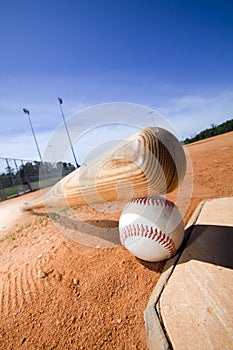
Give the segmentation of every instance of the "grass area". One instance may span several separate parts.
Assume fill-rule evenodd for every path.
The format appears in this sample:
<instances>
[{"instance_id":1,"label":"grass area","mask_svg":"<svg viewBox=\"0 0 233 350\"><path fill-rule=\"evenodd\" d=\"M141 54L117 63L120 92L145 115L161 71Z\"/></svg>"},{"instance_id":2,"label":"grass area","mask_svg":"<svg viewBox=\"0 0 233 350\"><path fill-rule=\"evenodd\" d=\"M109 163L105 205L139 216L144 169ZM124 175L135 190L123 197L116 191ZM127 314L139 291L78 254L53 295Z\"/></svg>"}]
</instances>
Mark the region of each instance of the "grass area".
<instances>
[{"instance_id":1,"label":"grass area","mask_svg":"<svg viewBox=\"0 0 233 350\"><path fill-rule=\"evenodd\" d=\"M0 193L0 199L1 197L1 192L3 192L4 196L2 199L11 197L28 192L30 192L29 191L25 189L23 185L15 185L17 186L13 186L2 189ZM48 187L53 185L61 179L60 177L56 177L56 178L42 180L40 181L31 182L31 186L32 190L36 190L40 188Z\"/></svg>"},{"instance_id":2,"label":"grass area","mask_svg":"<svg viewBox=\"0 0 233 350\"><path fill-rule=\"evenodd\" d=\"M2 191L4 194L6 198L13 197L11 196L17 195L17 191L19 193L24 193L24 189L22 185L17 185L14 187L15 186L9 187L2 189Z\"/></svg>"},{"instance_id":3,"label":"grass area","mask_svg":"<svg viewBox=\"0 0 233 350\"><path fill-rule=\"evenodd\" d=\"M48 187L53 185L61 179L61 177L56 177L56 178L40 180L41 181L36 181L31 183L32 190L35 190L36 189Z\"/></svg>"}]
</instances>

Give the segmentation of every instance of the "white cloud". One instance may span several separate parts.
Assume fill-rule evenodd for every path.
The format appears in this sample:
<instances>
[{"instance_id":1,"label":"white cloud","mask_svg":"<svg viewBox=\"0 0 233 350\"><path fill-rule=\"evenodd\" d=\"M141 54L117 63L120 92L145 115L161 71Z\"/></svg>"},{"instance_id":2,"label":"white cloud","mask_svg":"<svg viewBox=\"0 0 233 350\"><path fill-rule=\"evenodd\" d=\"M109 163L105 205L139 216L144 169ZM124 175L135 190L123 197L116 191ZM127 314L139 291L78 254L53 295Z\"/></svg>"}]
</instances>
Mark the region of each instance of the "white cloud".
<instances>
[{"instance_id":1,"label":"white cloud","mask_svg":"<svg viewBox=\"0 0 233 350\"><path fill-rule=\"evenodd\" d=\"M156 126L165 128L176 134L176 131L168 121L163 118L157 113L146 107L134 104L126 103L109 103L105 104L97 105L81 111L70 117L67 121L68 128L75 147L78 151L78 161L82 163L88 157L90 152L92 153L92 157L105 148L110 146L113 143L119 142L139 130L148 126L152 126L154 121ZM68 139L62 124L59 128L57 128L48 142L56 152L56 159L65 159L67 150L70 149Z\"/></svg>"},{"instance_id":2,"label":"white cloud","mask_svg":"<svg viewBox=\"0 0 233 350\"><path fill-rule=\"evenodd\" d=\"M211 126L211 124L218 124L224 122L224 121L233 117L233 91L225 91L221 93L213 96L204 97L206 96L200 96L186 95L179 98L169 100L166 106L159 108L159 112L164 115L170 120L171 120L176 128L180 132L183 137L188 137L198 132Z\"/></svg>"},{"instance_id":3,"label":"white cloud","mask_svg":"<svg viewBox=\"0 0 233 350\"><path fill-rule=\"evenodd\" d=\"M34 127L41 152L50 145L50 158L59 158L69 146L65 132L62 128L63 124L57 97L61 95L64 101L63 107L70 133L73 141L79 138L75 146L78 156L78 161L82 163L90 150L98 146L105 140L122 138L127 136L133 129L125 126L125 131L121 132L111 125L110 129L103 124L114 123L127 124L145 127L155 124L159 126L168 128L180 138L188 137L197 132L208 127L213 123L218 124L233 116L233 90L224 90L220 86L218 92L216 87L184 87L153 81L153 77L139 75L135 76L129 73L109 72L105 76L73 77L36 77L32 76L6 77L2 81L0 89L0 157L5 157L33 159L39 159L27 117L22 111L23 106L31 111L31 119ZM137 103L140 105L126 104L123 109L121 104L103 105L86 109L96 103L110 102L111 101L121 101ZM58 137L56 143L51 136L56 129ZM156 109L163 117L156 113L150 115L150 111ZM85 131L101 126L99 130ZM72 154L68 158L72 161Z\"/></svg>"},{"instance_id":4,"label":"white cloud","mask_svg":"<svg viewBox=\"0 0 233 350\"><path fill-rule=\"evenodd\" d=\"M39 157L33 137L32 133L20 133L22 134L17 134L10 136L2 136L0 140L0 157L13 158L19 159L34 160L39 160ZM43 133L39 133L36 137L39 145L40 151L42 154L46 146L47 142L51 134L48 131Z\"/></svg>"}]
</instances>

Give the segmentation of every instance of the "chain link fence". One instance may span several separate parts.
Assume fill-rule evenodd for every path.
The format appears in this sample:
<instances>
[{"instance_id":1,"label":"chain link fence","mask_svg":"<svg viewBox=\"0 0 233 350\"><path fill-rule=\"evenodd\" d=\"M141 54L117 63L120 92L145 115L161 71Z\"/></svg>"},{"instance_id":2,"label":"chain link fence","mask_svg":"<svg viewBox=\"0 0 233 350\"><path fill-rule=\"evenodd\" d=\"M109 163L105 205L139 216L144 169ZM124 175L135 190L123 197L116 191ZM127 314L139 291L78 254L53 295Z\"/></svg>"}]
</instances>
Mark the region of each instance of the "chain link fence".
<instances>
[{"instance_id":1,"label":"chain link fence","mask_svg":"<svg viewBox=\"0 0 233 350\"><path fill-rule=\"evenodd\" d=\"M56 162L58 163L40 162L31 160L27 160L7 158L0 158L0 201L17 196L32 191L42 188L54 185L58 181L63 177L76 169L71 163Z\"/></svg>"}]
</instances>

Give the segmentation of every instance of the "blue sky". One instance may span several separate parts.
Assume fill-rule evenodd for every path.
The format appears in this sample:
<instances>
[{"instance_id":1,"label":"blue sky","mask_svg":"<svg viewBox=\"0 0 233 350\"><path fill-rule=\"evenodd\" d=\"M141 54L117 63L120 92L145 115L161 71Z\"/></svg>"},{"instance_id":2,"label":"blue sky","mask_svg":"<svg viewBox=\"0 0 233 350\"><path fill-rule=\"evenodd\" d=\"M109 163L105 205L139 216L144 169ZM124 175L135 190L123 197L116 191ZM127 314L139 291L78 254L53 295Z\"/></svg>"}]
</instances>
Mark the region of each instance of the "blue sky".
<instances>
[{"instance_id":1,"label":"blue sky","mask_svg":"<svg viewBox=\"0 0 233 350\"><path fill-rule=\"evenodd\" d=\"M61 95L64 101L63 108L67 119L80 111L93 105L118 101L143 105L160 113L174 128L182 138L192 135L214 123L220 123L233 117L233 2L229 0L215 1L197 0L193 1L112 0L68 0L58 1L0 0L0 43L1 47L0 62L0 157L13 157L27 159L39 159L27 119L22 110L23 106L30 110L32 121L42 153L51 141L51 136L62 121L57 98ZM82 140L75 143L78 153L78 160L81 164L86 156L85 143L95 148L97 140L86 133ZM88 119L82 124L81 119L77 126L83 133L88 127ZM101 128L102 140L111 133ZM96 115L95 125L100 125L103 121L100 116ZM143 126L151 125L152 121L145 118ZM52 145L55 154L57 149ZM109 119L113 123L118 120Z\"/></svg>"}]
</instances>

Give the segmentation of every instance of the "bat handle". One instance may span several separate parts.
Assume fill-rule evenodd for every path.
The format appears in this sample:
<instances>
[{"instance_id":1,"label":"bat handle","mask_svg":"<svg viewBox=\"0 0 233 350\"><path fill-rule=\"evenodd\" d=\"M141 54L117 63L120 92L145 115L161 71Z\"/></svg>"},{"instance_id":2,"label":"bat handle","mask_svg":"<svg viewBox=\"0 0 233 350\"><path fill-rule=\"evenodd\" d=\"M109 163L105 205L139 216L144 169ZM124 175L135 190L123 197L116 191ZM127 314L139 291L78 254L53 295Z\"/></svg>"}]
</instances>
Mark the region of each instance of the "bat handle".
<instances>
[{"instance_id":1,"label":"bat handle","mask_svg":"<svg viewBox=\"0 0 233 350\"><path fill-rule=\"evenodd\" d=\"M35 201L30 203L22 203L20 206L20 211L22 212L29 211L34 209L43 207L44 204L43 203L41 200L37 200L39 201Z\"/></svg>"}]
</instances>

